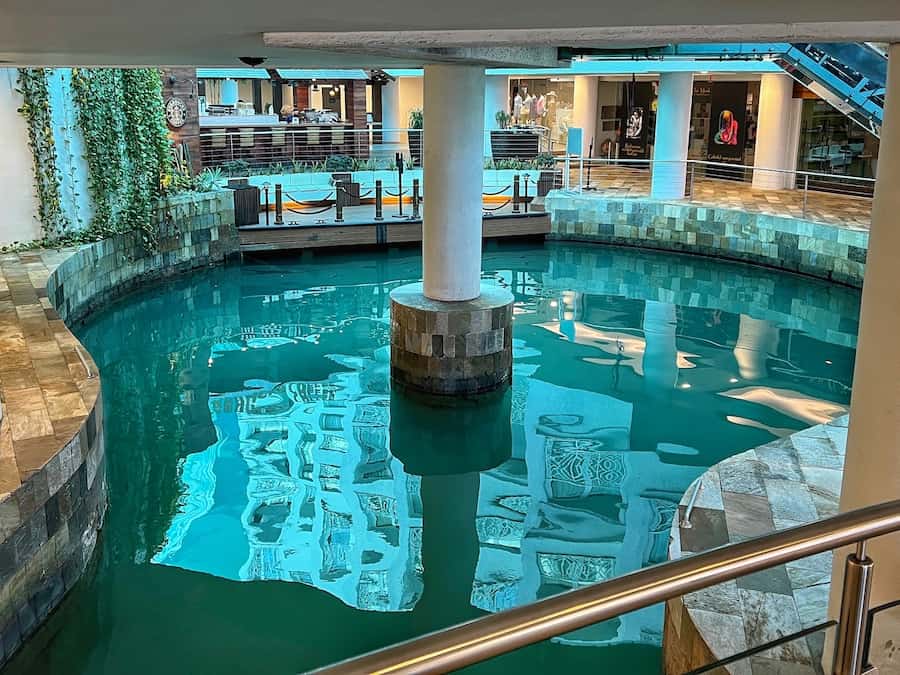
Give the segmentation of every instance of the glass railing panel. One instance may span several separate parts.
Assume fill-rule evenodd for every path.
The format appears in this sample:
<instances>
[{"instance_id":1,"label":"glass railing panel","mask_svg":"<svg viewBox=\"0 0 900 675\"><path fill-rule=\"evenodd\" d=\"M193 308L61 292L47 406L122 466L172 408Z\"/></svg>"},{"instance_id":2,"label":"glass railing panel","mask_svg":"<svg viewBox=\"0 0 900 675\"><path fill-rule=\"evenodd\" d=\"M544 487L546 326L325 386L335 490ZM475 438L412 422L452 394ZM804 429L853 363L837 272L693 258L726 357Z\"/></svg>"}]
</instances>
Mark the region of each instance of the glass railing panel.
<instances>
[{"instance_id":1,"label":"glass railing panel","mask_svg":"<svg viewBox=\"0 0 900 675\"><path fill-rule=\"evenodd\" d=\"M685 675L699 675L708 673L716 675L772 675L779 674L802 675L824 675L830 673L832 664L831 649L835 638L836 626L833 621L787 635L725 658L713 661L703 666L682 673ZM699 646L694 644L694 650L698 652Z\"/></svg>"},{"instance_id":2,"label":"glass railing panel","mask_svg":"<svg viewBox=\"0 0 900 675\"><path fill-rule=\"evenodd\" d=\"M866 647L867 662L877 668L879 673L886 674L900 672L900 600L873 609L870 614L870 623L871 629Z\"/></svg>"}]
</instances>

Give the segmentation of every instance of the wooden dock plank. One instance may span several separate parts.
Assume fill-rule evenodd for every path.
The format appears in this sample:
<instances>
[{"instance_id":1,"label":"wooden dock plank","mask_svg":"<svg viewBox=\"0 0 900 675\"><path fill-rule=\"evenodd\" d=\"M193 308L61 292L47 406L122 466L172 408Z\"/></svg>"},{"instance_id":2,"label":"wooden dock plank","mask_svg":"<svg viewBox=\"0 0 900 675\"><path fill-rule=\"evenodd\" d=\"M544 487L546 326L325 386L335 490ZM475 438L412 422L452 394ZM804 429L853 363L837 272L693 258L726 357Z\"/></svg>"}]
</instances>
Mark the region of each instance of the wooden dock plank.
<instances>
[{"instance_id":1,"label":"wooden dock plank","mask_svg":"<svg viewBox=\"0 0 900 675\"><path fill-rule=\"evenodd\" d=\"M306 225L290 227L260 227L239 229L241 249L248 252L268 251L299 250L353 246L387 245L420 242L422 238L422 221L392 221L386 220L379 223ZM510 238L528 236L543 236L550 232L549 214L536 213L517 216L490 216L483 219L483 238Z\"/></svg>"}]
</instances>

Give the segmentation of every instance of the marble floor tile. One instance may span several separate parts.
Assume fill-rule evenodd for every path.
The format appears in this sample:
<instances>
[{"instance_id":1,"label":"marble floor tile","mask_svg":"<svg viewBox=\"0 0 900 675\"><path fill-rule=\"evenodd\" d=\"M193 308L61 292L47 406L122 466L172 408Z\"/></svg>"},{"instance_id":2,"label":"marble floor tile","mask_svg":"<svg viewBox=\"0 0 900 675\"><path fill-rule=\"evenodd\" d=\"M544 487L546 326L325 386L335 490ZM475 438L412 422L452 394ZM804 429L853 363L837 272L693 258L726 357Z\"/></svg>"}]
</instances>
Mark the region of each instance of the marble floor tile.
<instances>
[{"instance_id":1,"label":"marble floor tile","mask_svg":"<svg viewBox=\"0 0 900 675\"><path fill-rule=\"evenodd\" d=\"M768 498L763 496L730 492L723 492L723 498L726 520L731 541L740 541L768 534L774 531L773 515Z\"/></svg>"},{"instance_id":2,"label":"marble floor tile","mask_svg":"<svg viewBox=\"0 0 900 675\"><path fill-rule=\"evenodd\" d=\"M810 494L809 490L805 484L793 481L767 479L764 484L770 501L773 518L803 522L812 522L818 519L818 514Z\"/></svg>"},{"instance_id":3,"label":"marble floor tile","mask_svg":"<svg viewBox=\"0 0 900 675\"><path fill-rule=\"evenodd\" d=\"M801 630L799 615L792 596L746 589L741 589L740 593L744 612L744 628L748 646L761 646L797 632ZM805 641L795 641L763 651L760 656L784 661L812 665L809 649Z\"/></svg>"}]
</instances>

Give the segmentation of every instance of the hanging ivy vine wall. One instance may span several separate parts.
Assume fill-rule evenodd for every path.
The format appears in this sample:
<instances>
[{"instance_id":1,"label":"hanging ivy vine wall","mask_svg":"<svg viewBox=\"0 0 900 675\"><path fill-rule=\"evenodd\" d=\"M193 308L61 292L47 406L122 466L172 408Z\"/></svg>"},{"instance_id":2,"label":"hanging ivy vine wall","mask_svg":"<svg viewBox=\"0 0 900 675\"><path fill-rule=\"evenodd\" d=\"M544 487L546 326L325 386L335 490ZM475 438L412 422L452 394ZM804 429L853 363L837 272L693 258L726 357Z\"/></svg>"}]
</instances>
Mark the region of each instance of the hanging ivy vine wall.
<instances>
[{"instance_id":1,"label":"hanging ivy vine wall","mask_svg":"<svg viewBox=\"0 0 900 675\"><path fill-rule=\"evenodd\" d=\"M58 168L57 155L53 134L47 77L47 70L23 68L18 71L18 91L23 95L23 104L19 111L27 121L29 141L33 156L35 185L38 198L38 214L41 222L43 239L54 240L65 236L71 227L61 203L61 179Z\"/></svg>"},{"instance_id":2,"label":"hanging ivy vine wall","mask_svg":"<svg viewBox=\"0 0 900 675\"><path fill-rule=\"evenodd\" d=\"M73 92L77 103L79 124L84 138L89 170L89 183L94 209L92 229L104 235L136 229L142 232L145 243L152 246L156 243L155 208L161 193L161 177L166 173L171 154L164 118L160 72L154 69L75 69L73 73Z\"/></svg>"}]
</instances>

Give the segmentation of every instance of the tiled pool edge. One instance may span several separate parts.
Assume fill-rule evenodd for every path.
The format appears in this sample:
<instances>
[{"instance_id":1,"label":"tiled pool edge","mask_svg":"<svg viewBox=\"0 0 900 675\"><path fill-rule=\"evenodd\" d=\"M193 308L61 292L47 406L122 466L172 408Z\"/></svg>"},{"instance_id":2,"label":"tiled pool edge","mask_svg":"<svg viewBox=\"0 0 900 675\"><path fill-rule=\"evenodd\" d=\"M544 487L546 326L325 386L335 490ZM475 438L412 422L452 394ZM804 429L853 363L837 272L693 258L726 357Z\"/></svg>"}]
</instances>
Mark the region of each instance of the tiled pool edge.
<instances>
[{"instance_id":1,"label":"tiled pool edge","mask_svg":"<svg viewBox=\"0 0 900 675\"><path fill-rule=\"evenodd\" d=\"M551 215L550 239L632 246L703 255L757 264L809 275L856 287L862 287L868 241L868 230L864 228L814 222L788 216L751 212L720 206L707 206L689 202L661 201L644 198L629 198L570 192L556 190L546 197L546 209Z\"/></svg>"},{"instance_id":2,"label":"tiled pool edge","mask_svg":"<svg viewBox=\"0 0 900 675\"><path fill-rule=\"evenodd\" d=\"M159 208L160 238L156 252L146 253L138 233L128 233L73 249L2 255L3 272L0 276L0 339L10 339L33 380L35 369L38 377L31 390L16 388L20 375L9 362L0 376L0 389L6 409L0 420L0 463L0 482L10 465L21 481L5 482L0 497L0 666L7 661L46 618L81 576L93 554L106 509L106 485L102 403L96 365L64 324L84 319L92 310L146 282L224 260L240 253L230 191L173 197ZM53 435L27 439L28 415L20 414L16 401L22 392L36 389L45 414L48 401L54 400L60 385L77 386L86 414L64 420L64 426L53 425ZM56 348L55 354L71 374L65 382L44 380L33 348L39 338Z\"/></svg>"},{"instance_id":3,"label":"tiled pool edge","mask_svg":"<svg viewBox=\"0 0 900 675\"><path fill-rule=\"evenodd\" d=\"M670 559L837 515L846 442L848 415L844 415L828 423L814 426L722 461L702 475L689 530L680 526L694 489L692 485L683 498L671 530ZM664 673L675 675L699 668L778 638L820 624L826 620L832 557L829 552L671 600L666 603L664 634ZM714 672L753 675L757 673L788 672L797 675L821 674L822 635L800 639Z\"/></svg>"}]
</instances>

